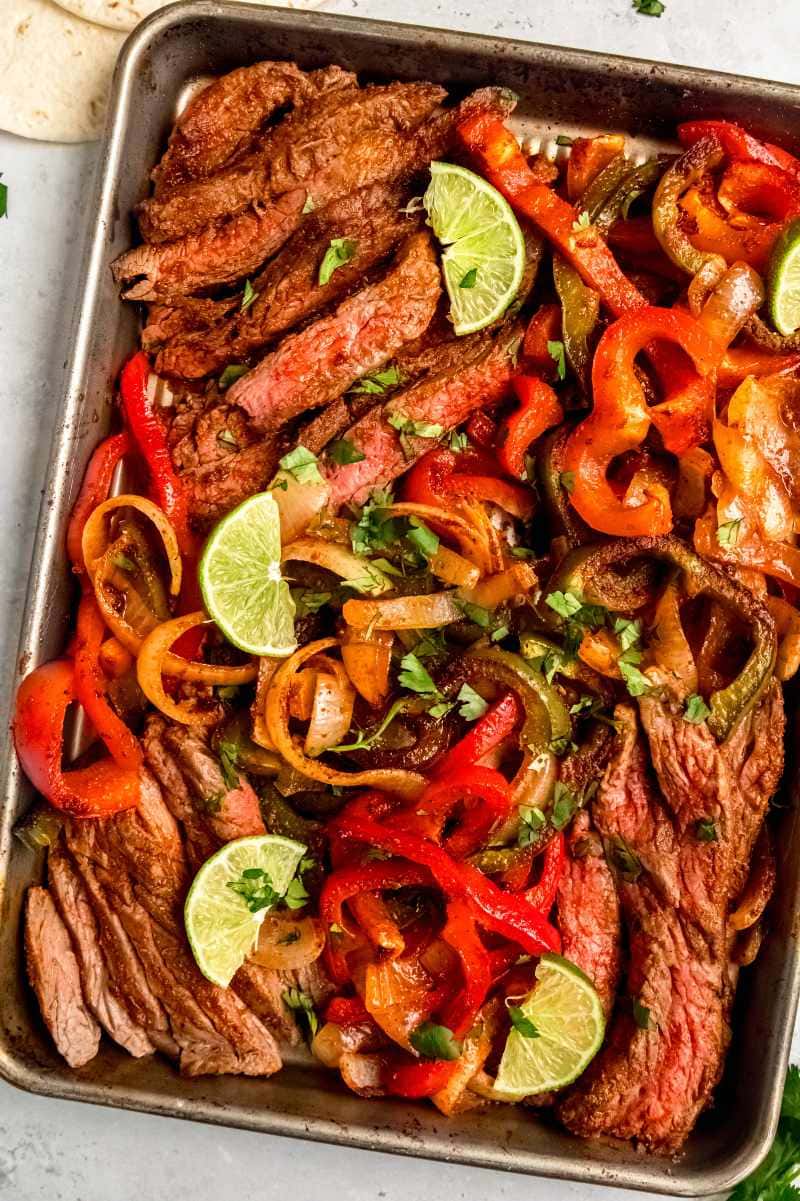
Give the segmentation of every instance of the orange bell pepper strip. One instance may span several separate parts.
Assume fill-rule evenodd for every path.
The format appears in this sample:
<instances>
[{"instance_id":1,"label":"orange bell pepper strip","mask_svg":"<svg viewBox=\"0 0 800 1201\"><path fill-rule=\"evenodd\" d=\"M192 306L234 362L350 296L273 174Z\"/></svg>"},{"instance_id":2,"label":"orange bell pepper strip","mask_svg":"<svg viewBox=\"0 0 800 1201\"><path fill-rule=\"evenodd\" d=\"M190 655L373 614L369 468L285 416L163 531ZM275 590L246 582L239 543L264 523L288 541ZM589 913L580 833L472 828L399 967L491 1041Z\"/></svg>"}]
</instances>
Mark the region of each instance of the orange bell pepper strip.
<instances>
[{"instance_id":1,"label":"orange bell pepper strip","mask_svg":"<svg viewBox=\"0 0 800 1201\"><path fill-rule=\"evenodd\" d=\"M625 152L625 137L620 134L605 134L590 138L577 137L573 141L566 173L567 195L571 202L577 200L600 173L614 159Z\"/></svg>"},{"instance_id":2,"label":"orange bell pepper strip","mask_svg":"<svg viewBox=\"0 0 800 1201\"><path fill-rule=\"evenodd\" d=\"M528 218L549 238L589 285L599 292L603 301L615 316L646 307L646 300L620 269L600 233L592 227L582 228L578 223L578 211L555 193L552 188L537 182L514 136L496 117L484 112L468 118L458 126L458 134L463 144L480 165L482 172L520 214Z\"/></svg>"},{"instance_id":3,"label":"orange bell pepper strip","mask_svg":"<svg viewBox=\"0 0 800 1201\"><path fill-rule=\"evenodd\" d=\"M556 379L557 366L548 349L548 343L560 340L562 336L562 313L560 304L548 303L541 305L529 322L523 342L522 355L525 365L547 379Z\"/></svg>"},{"instance_id":4,"label":"orange bell pepper strip","mask_svg":"<svg viewBox=\"0 0 800 1201\"><path fill-rule=\"evenodd\" d=\"M722 359L717 374L717 385L722 388L732 388L737 386L748 376L760 376L784 373L800 368L800 353L774 354L752 347L745 346L729 348Z\"/></svg>"},{"instance_id":5,"label":"orange bell pepper strip","mask_svg":"<svg viewBox=\"0 0 800 1201\"><path fill-rule=\"evenodd\" d=\"M681 198L679 205L688 220L688 235L693 246L703 252L720 255L729 264L742 260L758 270L764 270L775 242L784 226L784 222L767 222L743 213L735 226L717 204L698 187L692 187Z\"/></svg>"},{"instance_id":6,"label":"orange bell pepper strip","mask_svg":"<svg viewBox=\"0 0 800 1201\"><path fill-rule=\"evenodd\" d=\"M78 818L106 817L138 805L140 797L140 771L122 766L107 757L82 769L62 771L64 717L68 707L76 698L73 664L69 660L61 659L46 663L26 676L18 689L12 727L16 750L23 769L34 787L56 808Z\"/></svg>"},{"instance_id":7,"label":"orange bell pepper strip","mask_svg":"<svg viewBox=\"0 0 800 1201\"><path fill-rule=\"evenodd\" d=\"M620 318L606 330L596 350L592 374L594 408L569 437L565 455L565 467L575 474L571 502L581 517L593 528L608 534L632 537L646 534L667 533L673 522L668 491L655 481L645 487L646 498L637 504L626 504L607 476L614 458L639 447L648 432L652 415L634 368L637 354L655 340L676 344L688 354L700 378L713 373L719 350L693 318L681 310L650 307ZM630 491L637 491L633 480Z\"/></svg>"},{"instance_id":8,"label":"orange bell pepper strip","mask_svg":"<svg viewBox=\"0 0 800 1201\"><path fill-rule=\"evenodd\" d=\"M732 122L721 120L699 120L679 124L677 132L682 146L689 147L699 140L712 134L717 136L728 156L734 160L764 163L775 166L800 177L800 160L785 150L771 143L763 142L751 135L742 127Z\"/></svg>"},{"instance_id":9,"label":"orange bell pepper strip","mask_svg":"<svg viewBox=\"0 0 800 1201\"><path fill-rule=\"evenodd\" d=\"M502 422L498 438L497 455L501 464L512 477L519 479L524 475L526 452L545 430L560 423L563 419L563 410L552 388L542 380L534 376L524 375L511 380L519 402L519 408Z\"/></svg>"},{"instance_id":10,"label":"orange bell pepper strip","mask_svg":"<svg viewBox=\"0 0 800 1201\"><path fill-rule=\"evenodd\" d=\"M503 479L491 472L493 465L485 453L468 451L458 454L444 447L426 453L414 466L406 477L403 492L406 499L415 503L441 506L444 499L450 501L457 496L494 503L514 516L524 519L533 513L535 502L532 491L519 483Z\"/></svg>"},{"instance_id":11,"label":"orange bell pepper strip","mask_svg":"<svg viewBox=\"0 0 800 1201\"><path fill-rule=\"evenodd\" d=\"M101 647L105 636L105 624L93 593L87 591L81 598L77 615L74 663L74 690L77 699L114 760L121 767L134 771L143 765L143 755L139 742L127 726L110 706L106 698L106 680L100 664Z\"/></svg>"}]
</instances>

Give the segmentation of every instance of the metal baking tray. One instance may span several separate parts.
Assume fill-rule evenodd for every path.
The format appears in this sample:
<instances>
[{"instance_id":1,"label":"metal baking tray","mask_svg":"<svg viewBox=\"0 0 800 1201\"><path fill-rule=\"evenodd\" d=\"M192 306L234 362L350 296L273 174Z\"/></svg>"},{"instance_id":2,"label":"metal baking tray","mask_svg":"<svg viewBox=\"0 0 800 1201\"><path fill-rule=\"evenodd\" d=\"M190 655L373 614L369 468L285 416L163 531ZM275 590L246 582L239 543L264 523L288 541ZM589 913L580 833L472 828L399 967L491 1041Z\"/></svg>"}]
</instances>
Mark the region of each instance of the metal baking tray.
<instances>
[{"instance_id":1,"label":"metal baking tray","mask_svg":"<svg viewBox=\"0 0 800 1201\"><path fill-rule=\"evenodd\" d=\"M112 382L138 334L135 308L118 301L108 264L132 243L131 208L147 191L148 171L159 155L181 99L193 80L263 58L290 58L309 68L335 62L371 78L430 79L457 91L489 83L510 86L522 97L515 119L524 136L551 143L556 134L624 129L642 154L669 143L677 122L695 117L728 116L785 145L800 147L800 88L733 76L482 36L312 13L201 2L173 5L145 21L125 44L118 63L94 200L94 218L76 310L68 384L58 416L34 553L19 656L5 683L13 691L21 674L62 651L75 595L63 548L64 530L88 457L112 421ZM182 1079L164 1058L136 1060L104 1043L98 1059L80 1071L69 1071L53 1050L25 981L19 919L25 888L43 873L43 861L12 838L12 826L31 803L32 793L7 745L0 836L0 1075L32 1092L285 1135L544 1176L693 1196L722 1192L750 1172L763 1157L775 1132L800 983L795 914L800 907L800 827L792 805L779 813L779 874L769 933L756 964L742 974L726 1073L714 1108L702 1117L681 1158L673 1160L639 1154L630 1148L581 1141L522 1107L498 1107L447 1121L431 1107L390 1100L366 1101L349 1093L336 1077L301 1051L273 1079L221 1078Z\"/></svg>"}]
</instances>

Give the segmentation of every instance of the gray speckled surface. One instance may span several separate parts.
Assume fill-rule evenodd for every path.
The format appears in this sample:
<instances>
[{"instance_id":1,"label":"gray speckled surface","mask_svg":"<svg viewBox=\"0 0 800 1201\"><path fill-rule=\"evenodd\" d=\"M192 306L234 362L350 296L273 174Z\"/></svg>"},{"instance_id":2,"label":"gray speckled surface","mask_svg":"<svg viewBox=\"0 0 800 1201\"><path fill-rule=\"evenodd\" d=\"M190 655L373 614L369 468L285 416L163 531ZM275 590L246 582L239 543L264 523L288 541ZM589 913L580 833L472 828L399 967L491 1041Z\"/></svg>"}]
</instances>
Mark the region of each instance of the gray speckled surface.
<instances>
[{"instance_id":1,"label":"gray speckled surface","mask_svg":"<svg viewBox=\"0 0 800 1201\"><path fill-rule=\"evenodd\" d=\"M439 1194L455 1201L477 1201L488 1196L499 1201L620 1201L629 1194L377 1155L30 1097L0 1083L0 1201L240 1201L244 1196L314 1201L333 1195L341 1201L426 1201ZM60 391L69 315L77 300L76 270L86 214L85 201L94 163L94 147L40 145L0 133L0 171L9 186L9 219L0 223L0 404L4 469L0 478L0 643L5 664L14 655L42 476L48 452L53 411ZM670 0L660 20L636 15L629 0L508 0L503 4L474 0L327 0L326 9L642 56L800 83L800 7L795 0L730 0L719 4Z\"/></svg>"}]
</instances>

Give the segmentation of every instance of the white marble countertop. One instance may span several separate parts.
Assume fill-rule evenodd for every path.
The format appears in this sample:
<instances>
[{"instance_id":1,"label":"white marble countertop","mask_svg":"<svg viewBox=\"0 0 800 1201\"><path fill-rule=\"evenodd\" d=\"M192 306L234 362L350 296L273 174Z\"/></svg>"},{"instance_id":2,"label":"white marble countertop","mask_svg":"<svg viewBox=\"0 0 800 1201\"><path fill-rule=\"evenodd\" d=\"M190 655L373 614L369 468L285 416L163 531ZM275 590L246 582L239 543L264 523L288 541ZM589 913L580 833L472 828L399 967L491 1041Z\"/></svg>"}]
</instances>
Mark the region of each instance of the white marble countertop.
<instances>
[{"instance_id":1,"label":"white marble countertop","mask_svg":"<svg viewBox=\"0 0 800 1201\"><path fill-rule=\"evenodd\" d=\"M243 1196L310 1201L333 1195L340 1201L428 1201L435 1194L457 1201L574 1201L622 1201L631 1194L311 1144L28 1096L0 1082L0 1201L239 1201ZM0 412L7 435L0 489L0 642L3 663L13 662L50 433L60 397L69 316L78 299L77 271L96 147L38 144L0 133L0 171L9 188L9 218L0 223ZM506 0L506 4L451 0L327 0L329 10L622 53L800 83L800 8L795 0L734 0L712 5L693 0L666 0L666 13L659 19L636 15L629 0ZM795 1061L800 1048L796 1030Z\"/></svg>"}]
</instances>

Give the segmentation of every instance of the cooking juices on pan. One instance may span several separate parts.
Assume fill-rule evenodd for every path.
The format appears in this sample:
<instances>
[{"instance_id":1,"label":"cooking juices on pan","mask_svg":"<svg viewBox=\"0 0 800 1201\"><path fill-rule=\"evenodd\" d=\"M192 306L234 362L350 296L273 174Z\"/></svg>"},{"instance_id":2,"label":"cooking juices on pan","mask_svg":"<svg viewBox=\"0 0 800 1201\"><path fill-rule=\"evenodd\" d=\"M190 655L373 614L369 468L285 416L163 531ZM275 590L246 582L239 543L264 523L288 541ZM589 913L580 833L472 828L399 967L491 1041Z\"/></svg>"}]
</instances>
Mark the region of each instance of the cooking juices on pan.
<instances>
[{"instance_id":1,"label":"cooking juices on pan","mask_svg":"<svg viewBox=\"0 0 800 1201\"><path fill-rule=\"evenodd\" d=\"M619 134L575 140L565 169L523 151L505 125L514 96L487 88L455 104L427 83L364 87L336 66L307 74L288 64L261 63L216 80L180 116L138 215L144 241L113 265L126 297L147 304L141 347L120 374L120 430L96 449L69 527L68 549L82 597L65 657L35 670L20 686L13 729L22 766L46 801L19 832L49 846L48 886L30 889L25 930L30 978L56 1046L74 1067L93 1058L103 1031L136 1056L162 1051L188 1073L273 1074L284 1046L308 1038L313 1053L362 1095L429 1098L444 1113L528 1099L582 1136L615 1135L663 1152L680 1148L722 1073L737 972L757 955L776 871L765 814L783 771L783 684L800 663L798 521L800 309L794 297L800 162L727 121L680 126L681 153L634 165ZM80 763L62 765L63 719L71 703L81 704L97 742ZM111 479L120 460L136 461L145 490L110 499ZM169 404L154 405L154 375L168 382Z\"/></svg>"}]
</instances>

